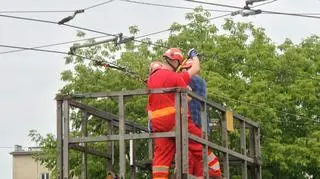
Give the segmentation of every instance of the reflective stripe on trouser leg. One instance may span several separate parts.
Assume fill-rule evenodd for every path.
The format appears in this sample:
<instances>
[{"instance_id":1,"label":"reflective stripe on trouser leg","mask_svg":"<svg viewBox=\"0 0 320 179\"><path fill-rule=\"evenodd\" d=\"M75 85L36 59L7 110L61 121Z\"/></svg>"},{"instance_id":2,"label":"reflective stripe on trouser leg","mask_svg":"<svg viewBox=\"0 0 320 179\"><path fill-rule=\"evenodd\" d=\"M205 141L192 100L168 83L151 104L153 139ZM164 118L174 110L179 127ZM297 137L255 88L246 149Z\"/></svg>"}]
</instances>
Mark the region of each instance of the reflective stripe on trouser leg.
<instances>
[{"instance_id":1,"label":"reflective stripe on trouser leg","mask_svg":"<svg viewBox=\"0 0 320 179\"><path fill-rule=\"evenodd\" d=\"M175 142L173 139L167 138L156 138L158 139L154 139L154 155L152 167L152 173L153 179L168 179L169 175L169 167L171 164L172 163L175 152Z\"/></svg>"},{"instance_id":2,"label":"reflective stripe on trouser leg","mask_svg":"<svg viewBox=\"0 0 320 179\"><path fill-rule=\"evenodd\" d=\"M221 173L220 164L217 156L213 154L212 150L208 151L208 162L209 172L209 176L221 176Z\"/></svg>"},{"instance_id":3,"label":"reflective stripe on trouser leg","mask_svg":"<svg viewBox=\"0 0 320 179\"><path fill-rule=\"evenodd\" d=\"M188 158L191 158L192 162L188 162L190 163L188 164L193 163L193 169L192 174L195 176L200 177L198 176L203 176L203 172L202 157L202 151L203 147L201 144L189 139L188 146L190 155L188 156L192 155L193 156ZM190 118L188 120L188 132L199 137L201 137L201 133L202 135L201 129L194 125L194 124ZM190 172L190 169L189 170Z\"/></svg>"}]
</instances>

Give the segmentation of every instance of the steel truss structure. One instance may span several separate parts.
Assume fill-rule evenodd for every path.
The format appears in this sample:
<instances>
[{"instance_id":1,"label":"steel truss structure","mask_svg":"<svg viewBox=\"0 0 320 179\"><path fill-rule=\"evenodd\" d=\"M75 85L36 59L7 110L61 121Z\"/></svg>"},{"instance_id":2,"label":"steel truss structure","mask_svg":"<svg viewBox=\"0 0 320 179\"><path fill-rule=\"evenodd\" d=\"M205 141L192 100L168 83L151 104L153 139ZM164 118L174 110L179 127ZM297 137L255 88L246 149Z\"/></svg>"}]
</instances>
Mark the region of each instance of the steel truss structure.
<instances>
[{"instance_id":1,"label":"steel truss structure","mask_svg":"<svg viewBox=\"0 0 320 179\"><path fill-rule=\"evenodd\" d=\"M204 176L208 179L207 152L209 147L222 154L220 161L222 168L224 178L230 179L230 166L235 165L241 167L241 175L243 179L261 179L261 165L260 132L259 124L235 113L232 113L232 117L239 122L234 126L240 135L239 139L240 151L237 151L230 147L230 141L229 136L231 132L227 130L226 108L217 103L202 98L190 91L179 88L172 88L168 89L160 89L150 90L142 89L129 91L93 93L62 96L57 96L57 159L58 179L70 179L69 162L69 153L70 149L76 150L82 152L82 160L81 179L87 179L88 174L87 163L87 154L95 155L105 158L108 162L108 170L112 171L114 159L115 161L113 142L119 142L119 178L126 179L126 141L130 141L131 144L135 145L135 140L140 139L148 140L149 148L149 159L152 159L152 138L168 137L175 138L176 146L176 152L175 163L176 173L175 178L179 179L190 178L195 178L188 173L188 138L203 144L203 158ZM131 96L142 95L147 95L153 93L175 93L176 105L176 126L175 131L159 133L148 133L147 128L125 119L125 99ZM202 104L201 118L202 124L203 138L198 137L188 133L187 119L188 107L188 95L199 100ZM118 116L98 109L82 103L77 99L94 98L105 98L108 97L118 98ZM221 138L221 144L209 141L207 133L207 120L209 107L221 113L221 119L218 126ZM110 132L104 135L98 136L89 136L87 129L89 116L94 116L104 121L111 127L117 129L118 133L114 133ZM82 137L71 137L70 132L70 108L77 108L83 112L83 116L81 126ZM131 163L130 178L135 179L138 162L135 158L135 147L133 146ZM93 142L106 142L107 152L98 151L92 148L88 147L87 143Z\"/></svg>"}]
</instances>

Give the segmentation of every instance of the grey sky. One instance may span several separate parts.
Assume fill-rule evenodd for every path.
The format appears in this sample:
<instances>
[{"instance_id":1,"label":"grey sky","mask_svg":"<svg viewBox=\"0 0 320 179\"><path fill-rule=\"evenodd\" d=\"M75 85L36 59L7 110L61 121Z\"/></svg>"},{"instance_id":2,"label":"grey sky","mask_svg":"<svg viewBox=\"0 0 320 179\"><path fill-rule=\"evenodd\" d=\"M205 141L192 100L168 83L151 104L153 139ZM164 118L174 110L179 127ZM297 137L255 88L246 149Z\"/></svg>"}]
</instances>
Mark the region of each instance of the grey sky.
<instances>
[{"instance_id":1,"label":"grey sky","mask_svg":"<svg viewBox=\"0 0 320 179\"><path fill-rule=\"evenodd\" d=\"M55 133L55 103L54 98L55 94L62 86L59 73L68 67L64 65L63 55L29 51L0 55L0 127L0 178L11 179L12 162L9 153L14 149L1 147L13 147L16 143L26 147L35 145L27 135L30 129L36 129L42 134ZM166 29L173 22L185 22L184 15L188 10L173 9L132 4L115 0L114 2L95 8L77 16L70 24L111 33L120 33L128 34L128 25L138 25L141 31L140 35ZM76 39L76 30L71 28L56 25L10 19L0 17L0 44L30 47L72 40ZM320 35L320 19L311 19L296 17L263 14L253 17L235 17L235 19L244 22L252 22L257 26L265 28L268 35L274 42L281 43L286 38L291 38L295 43L312 34ZM35 0L0 0L0 11L9 10L68 10L79 9L103 2L103 0L96 1L80 0L57 0L53 1ZM319 12L320 0L279 0L271 4L263 6L260 9L287 12ZM40 13L38 14L9 14L12 15L57 21L73 13ZM142 0L146 2L194 7L200 5L180 0ZM211 2L240 6L244 6L244 0L211 0ZM47 49L63 51L68 52L68 44ZM232 10L213 6L205 6L206 8ZM164 38L165 34L150 37L153 39ZM223 22L223 18L212 22L219 25ZM0 52L12 50L8 48L0 48ZM88 37L96 36L100 34L87 33ZM212 16L220 15L225 13L217 13Z\"/></svg>"}]
</instances>

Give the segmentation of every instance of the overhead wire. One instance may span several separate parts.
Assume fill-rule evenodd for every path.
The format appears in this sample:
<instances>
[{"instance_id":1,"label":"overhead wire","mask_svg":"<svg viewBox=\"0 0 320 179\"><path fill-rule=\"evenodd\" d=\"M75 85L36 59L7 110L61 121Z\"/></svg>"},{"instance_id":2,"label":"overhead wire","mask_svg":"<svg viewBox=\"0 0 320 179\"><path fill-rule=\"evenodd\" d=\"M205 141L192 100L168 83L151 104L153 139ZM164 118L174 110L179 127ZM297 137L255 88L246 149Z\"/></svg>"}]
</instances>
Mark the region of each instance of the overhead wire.
<instances>
[{"instance_id":1,"label":"overhead wire","mask_svg":"<svg viewBox=\"0 0 320 179\"><path fill-rule=\"evenodd\" d=\"M240 7L231 5L216 3L202 1L192 0L186 0L184 1L190 2L202 4L211 5L222 7L228 8L239 9L243 9L243 7Z\"/></svg>"},{"instance_id":2,"label":"overhead wire","mask_svg":"<svg viewBox=\"0 0 320 179\"><path fill-rule=\"evenodd\" d=\"M109 0L98 4L97 4L84 8L84 10L87 10L101 6L112 2L113 1L115 0Z\"/></svg>"},{"instance_id":3,"label":"overhead wire","mask_svg":"<svg viewBox=\"0 0 320 179\"><path fill-rule=\"evenodd\" d=\"M105 35L103 36L99 36L88 38L76 40L63 42L57 43L55 43L44 45L32 47L31 48L35 49L49 47L57 46L62 45L78 42L80 42L90 40L106 37ZM20 49L16 50L13 50L0 52L0 54L5 54L19 52L27 50L28 49Z\"/></svg>"},{"instance_id":4,"label":"overhead wire","mask_svg":"<svg viewBox=\"0 0 320 179\"><path fill-rule=\"evenodd\" d=\"M1 13L7 14L12 13L61 13L74 12L77 10L73 9L75 10L20 10L4 11L5 10L1 11L0 12ZM88 10L94 8L110 3L115 0L110 0L100 3L89 6L85 8L82 9L84 10Z\"/></svg>"},{"instance_id":5,"label":"overhead wire","mask_svg":"<svg viewBox=\"0 0 320 179\"><path fill-rule=\"evenodd\" d=\"M73 12L76 10L14 10L12 11L0 11L0 13L8 14L11 13L21 13L19 14L26 13L62 13Z\"/></svg>"},{"instance_id":6,"label":"overhead wire","mask_svg":"<svg viewBox=\"0 0 320 179\"><path fill-rule=\"evenodd\" d=\"M79 57L81 58L90 60L95 63L99 63L97 64L99 65L112 68L123 72L128 74L131 75L139 80L144 82L146 80L144 80L135 72L131 71L124 67L122 67L111 62L104 61L100 61L94 60L88 57L82 56L77 54L65 52L53 50L39 49L35 48L23 47L19 46L7 45L0 44L0 47L11 48L19 49L24 50L29 50L43 52L59 54L68 55Z\"/></svg>"},{"instance_id":7,"label":"overhead wire","mask_svg":"<svg viewBox=\"0 0 320 179\"><path fill-rule=\"evenodd\" d=\"M320 16L315 16L303 14L293 13L282 12L270 11L262 10L262 13L266 14L281 15L290 16L303 17L307 18L320 19Z\"/></svg>"},{"instance_id":8,"label":"overhead wire","mask_svg":"<svg viewBox=\"0 0 320 179\"><path fill-rule=\"evenodd\" d=\"M135 37L135 39L138 39L148 37L154 35L155 35L169 31L171 29L165 29L163 30L154 32L142 35Z\"/></svg>"},{"instance_id":9,"label":"overhead wire","mask_svg":"<svg viewBox=\"0 0 320 179\"><path fill-rule=\"evenodd\" d=\"M283 15L292 16L303 17L307 18L320 19L320 17L319 16L315 16L300 14L296 13L280 12L275 11L261 10L262 13L268 14L272 14ZM230 5L216 3L208 2L193 0L186 0L184 1L198 3L203 4L217 6L231 8L243 10L245 10L245 8L243 7L241 7ZM252 10L254 9L249 9Z\"/></svg>"},{"instance_id":10,"label":"overhead wire","mask_svg":"<svg viewBox=\"0 0 320 179\"><path fill-rule=\"evenodd\" d=\"M30 50L44 52L54 53L58 54L69 55L67 52L63 52L54 50L50 50L40 49L28 47L14 46L10 45L6 45L0 44L0 47L11 48L25 50Z\"/></svg>"},{"instance_id":11,"label":"overhead wire","mask_svg":"<svg viewBox=\"0 0 320 179\"><path fill-rule=\"evenodd\" d=\"M2 45L0 43L0 47L15 48L29 50L44 52L52 53L56 53L60 54L76 56L81 58L88 59L93 60L91 59L80 55L74 54L70 54L66 52L65 52L50 50L37 49L25 47L16 46ZM236 102L245 103L245 104L259 108L265 108L264 106L247 102L246 101L238 100L232 98L219 94L220 95L214 94L215 96L231 100ZM105 62L115 66L109 66L111 67L124 72L136 76L134 77L138 77L138 75L137 73L128 71L126 68L117 66L114 64L109 62ZM315 122L320 122L313 119L309 118L305 116L295 114L282 111L278 110L274 110L281 113L296 117L302 118L314 121ZM144 80L140 78L139 80L140 80L144 82Z\"/></svg>"},{"instance_id":12,"label":"overhead wire","mask_svg":"<svg viewBox=\"0 0 320 179\"><path fill-rule=\"evenodd\" d=\"M273 3L279 0L269 0L271 1L267 1L263 3L261 3L252 7L253 8L265 5Z\"/></svg>"},{"instance_id":13,"label":"overhead wire","mask_svg":"<svg viewBox=\"0 0 320 179\"><path fill-rule=\"evenodd\" d=\"M136 37L136 39L141 38L143 38L147 36L155 35L161 33L166 32L172 30L169 28L167 29L162 30L155 32L151 33ZM209 20L212 20L217 19L231 15L232 12L235 12L233 11L224 11L229 13L222 15L221 15L211 18L207 19ZM121 0L119 1L130 2L134 2L140 4L154 5L158 5L160 4L146 3L138 2L130 0ZM256 7L261 6L267 4L273 3L274 2L278 0L273 0L268 2L266 2L252 7ZM207 9L203 9L209 11L223 12L223 9L222 11L218 10ZM172 7L170 6L164 6L167 7ZM195 9L193 8L187 8L190 9ZM175 8L179 8L181 7L177 7Z\"/></svg>"},{"instance_id":14,"label":"overhead wire","mask_svg":"<svg viewBox=\"0 0 320 179\"><path fill-rule=\"evenodd\" d=\"M55 24L57 23L55 22L46 20L36 19L20 17L16 16L2 15L0 13L0 17L16 18L17 19L33 21L46 23ZM77 26L66 24L61 24L69 27L83 30L97 33L102 34L108 36L117 36L119 35L107 33L100 31L87 28L85 28ZM132 39L135 41L142 43L146 43L150 45L156 46L164 48L169 48L169 47L161 45L148 42L142 40ZM171 30L170 29L166 29L164 30L163 30L140 36L136 37L139 38L141 38L152 35L160 33L167 31ZM220 16L214 17L214 18L218 18L224 16L223 14L222 16ZM24 50L29 50L32 48L24 48ZM213 18L210 19L211 21ZM36 49L35 47L34 49ZM269 68L268 70L270 70ZM305 78L304 76L303 78ZM314 77L313 79L315 79Z\"/></svg>"},{"instance_id":15,"label":"overhead wire","mask_svg":"<svg viewBox=\"0 0 320 179\"><path fill-rule=\"evenodd\" d=\"M46 20L31 18L22 17L18 16L14 16L8 15L0 14L0 17L4 17L8 18L24 20L28 21L41 22L41 23L56 24L57 26L57 22ZM118 37L118 34L114 34L108 33L101 31L88 28L78 26L67 24L62 24L60 25L65 26L80 30L89 31L87 32L92 32L105 35L107 36L111 36ZM140 40L133 39L133 41L135 41L143 43L147 43L151 45L156 45L154 44ZM152 33L155 34L157 33Z\"/></svg>"},{"instance_id":16,"label":"overhead wire","mask_svg":"<svg viewBox=\"0 0 320 179\"><path fill-rule=\"evenodd\" d=\"M151 3L138 1L130 0L118 0L124 2L139 4L144 5L156 6L161 7L174 8L179 9L194 10L194 8L188 7L179 6L169 5L161 4ZM208 11L223 12L233 12L228 10L227 10L211 9L203 9Z\"/></svg>"},{"instance_id":17,"label":"overhead wire","mask_svg":"<svg viewBox=\"0 0 320 179\"><path fill-rule=\"evenodd\" d=\"M64 52L57 51L51 50L45 50L33 48L21 47L5 45L0 45L0 46L4 47L13 48L18 48L24 50L30 50L46 52L63 54L65 55L69 55L71 54ZM56 22L50 21L45 20L28 18L13 16L4 15L0 15L1 18L1 16L3 17L14 18L18 19L34 21L41 22L45 23L56 24ZM61 25L68 26L74 28L75 28L92 32L103 34L105 35L116 36L116 35L103 32L87 28L80 27L72 25L64 24ZM157 34L163 32L168 31L168 29L157 32L154 32L149 35L152 35ZM88 58L74 54L72 54L70 55L76 56L83 58L89 59ZM140 38L146 37L146 35L142 35L144 36L140 36ZM145 42L140 40L137 42ZM156 44L150 44L153 45L158 45ZM124 68L120 69L123 70L123 69ZM136 39L135 41L137 41Z\"/></svg>"},{"instance_id":18,"label":"overhead wire","mask_svg":"<svg viewBox=\"0 0 320 179\"><path fill-rule=\"evenodd\" d=\"M100 31L87 28L85 28L77 26L66 24L61 24L69 27L83 30L97 33L109 36L118 36L118 35L107 33ZM14 18L25 20L41 22L45 23L56 24L56 22L46 20L36 19L20 17L16 16L2 15L0 13L0 17L3 16L3 17ZM133 40L138 42L145 43L155 46L161 47L163 48L167 48L169 47L165 46L148 42L141 40L133 39ZM166 29L164 30L163 30L140 36L136 37L138 38L141 38L152 35L168 31L171 29ZM222 16L213 17L215 18L219 18L226 15L222 15ZM24 48L24 50L28 50L28 48ZM213 18L210 19L211 21ZM34 49L36 49L35 47ZM270 70L269 68L268 70ZM313 79L315 79L314 77Z\"/></svg>"},{"instance_id":19,"label":"overhead wire","mask_svg":"<svg viewBox=\"0 0 320 179\"><path fill-rule=\"evenodd\" d=\"M218 19L224 17L226 17L230 15L236 11L233 11L233 12L222 15L217 16L212 18L209 18L209 20L213 20ZM268 4L273 3L279 0L271 0L273 1L269 1L253 6L252 8L258 7L261 6Z\"/></svg>"}]
</instances>

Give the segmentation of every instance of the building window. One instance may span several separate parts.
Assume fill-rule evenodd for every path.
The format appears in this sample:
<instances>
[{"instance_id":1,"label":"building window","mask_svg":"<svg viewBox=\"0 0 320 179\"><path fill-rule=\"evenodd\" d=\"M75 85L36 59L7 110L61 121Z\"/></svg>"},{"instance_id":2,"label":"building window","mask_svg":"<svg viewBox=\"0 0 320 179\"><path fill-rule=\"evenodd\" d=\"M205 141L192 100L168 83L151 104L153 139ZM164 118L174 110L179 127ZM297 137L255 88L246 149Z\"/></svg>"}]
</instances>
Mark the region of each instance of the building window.
<instances>
[{"instance_id":1,"label":"building window","mask_svg":"<svg viewBox=\"0 0 320 179\"><path fill-rule=\"evenodd\" d=\"M49 179L49 173L41 173L40 178L41 179Z\"/></svg>"}]
</instances>

